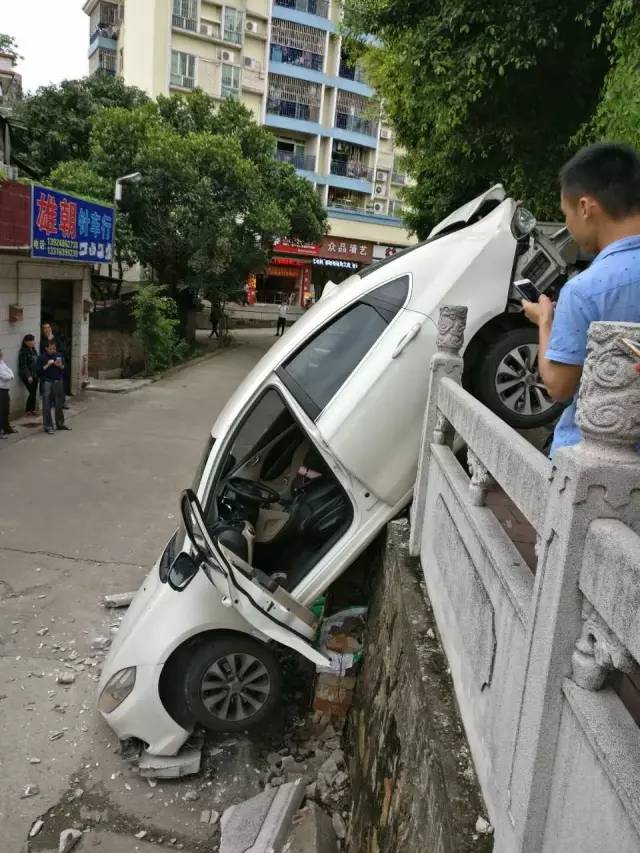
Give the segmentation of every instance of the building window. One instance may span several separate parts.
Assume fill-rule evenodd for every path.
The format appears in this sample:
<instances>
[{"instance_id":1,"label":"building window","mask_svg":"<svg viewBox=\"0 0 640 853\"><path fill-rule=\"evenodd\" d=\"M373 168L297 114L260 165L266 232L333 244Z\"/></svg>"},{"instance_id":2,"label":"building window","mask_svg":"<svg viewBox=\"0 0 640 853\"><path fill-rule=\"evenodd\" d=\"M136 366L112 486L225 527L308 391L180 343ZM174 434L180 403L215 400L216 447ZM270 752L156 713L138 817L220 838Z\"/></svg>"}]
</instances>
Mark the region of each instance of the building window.
<instances>
[{"instance_id":1,"label":"building window","mask_svg":"<svg viewBox=\"0 0 640 853\"><path fill-rule=\"evenodd\" d=\"M222 64L222 77L221 94L223 98L238 98L240 89L240 67L228 64Z\"/></svg>"},{"instance_id":2,"label":"building window","mask_svg":"<svg viewBox=\"0 0 640 853\"><path fill-rule=\"evenodd\" d=\"M197 29L198 7L198 0L173 0L173 11L172 22L174 26L195 32Z\"/></svg>"},{"instance_id":3,"label":"building window","mask_svg":"<svg viewBox=\"0 0 640 853\"><path fill-rule=\"evenodd\" d=\"M243 25L243 12L233 7L224 6L224 25L223 38L224 40L238 45L242 43Z\"/></svg>"},{"instance_id":4,"label":"building window","mask_svg":"<svg viewBox=\"0 0 640 853\"><path fill-rule=\"evenodd\" d=\"M172 51L171 72L171 85L183 88L194 88L195 84L195 56L181 52L176 51Z\"/></svg>"}]
</instances>

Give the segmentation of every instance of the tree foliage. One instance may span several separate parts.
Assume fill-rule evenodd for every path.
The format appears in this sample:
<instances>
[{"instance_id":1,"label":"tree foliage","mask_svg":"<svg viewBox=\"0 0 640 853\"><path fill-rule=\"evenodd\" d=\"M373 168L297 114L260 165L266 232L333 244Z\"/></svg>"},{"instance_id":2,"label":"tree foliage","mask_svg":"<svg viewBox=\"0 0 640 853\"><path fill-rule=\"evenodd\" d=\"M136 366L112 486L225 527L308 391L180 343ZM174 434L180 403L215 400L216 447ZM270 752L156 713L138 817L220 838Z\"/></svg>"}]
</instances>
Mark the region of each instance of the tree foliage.
<instances>
[{"instance_id":1,"label":"tree foliage","mask_svg":"<svg viewBox=\"0 0 640 853\"><path fill-rule=\"evenodd\" d=\"M103 108L117 106L127 109L133 109L148 101L146 94L137 88L125 85L121 79L105 74L97 74L90 77L77 80L67 80L58 85L41 86L35 94L23 99L16 111L16 123L25 129L16 132L14 143L17 154L43 178L64 161L87 159L89 152L89 142L93 119Z\"/></svg>"},{"instance_id":2,"label":"tree foliage","mask_svg":"<svg viewBox=\"0 0 640 853\"><path fill-rule=\"evenodd\" d=\"M180 342L178 334L179 321L177 317L176 303L166 295L161 287L150 285L140 286L134 297L132 313L136 326L135 336L143 349L145 368L145 374L149 375L167 368L185 357L184 344Z\"/></svg>"},{"instance_id":3,"label":"tree foliage","mask_svg":"<svg viewBox=\"0 0 640 853\"><path fill-rule=\"evenodd\" d=\"M539 217L557 215L556 178L558 167L569 152L569 142L584 121L593 112L607 65L606 48L596 38L611 0L566 0L562 3L545 0L487 0L481 4L474 0L346 0L345 21L352 51L361 55L373 84L382 96L399 141L407 150L407 165L417 184L405 190L410 209L407 219L421 236L452 209L500 180L510 193L531 203ZM373 47L365 44L364 33L377 37Z\"/></svg>"},{"instance_id":4,"label":"tree foliage","mask_svg":"<svg viewBox=\"0 0 640 853\"><path fill-rule=\"evenodd\" d=\"M144 102L133 108L120 106L102 109L93 116L87 158L60 163L51 176L56 185L70 190L90 189L101 197L118 176L139 170L143 177L139 184L127 184L121 208L131 229L132 251L178 304L182 321L197 292L226 294L240 289L249 272L265 264L273 240L284 237L310 241L319 240L325 228L325 212L312 186L289 165L275 160L275 138L256 123L248 109L229 99L218 107L214 100L198 90L189 96L160 97L157 102Z\"/></svg>"}]
</instances>

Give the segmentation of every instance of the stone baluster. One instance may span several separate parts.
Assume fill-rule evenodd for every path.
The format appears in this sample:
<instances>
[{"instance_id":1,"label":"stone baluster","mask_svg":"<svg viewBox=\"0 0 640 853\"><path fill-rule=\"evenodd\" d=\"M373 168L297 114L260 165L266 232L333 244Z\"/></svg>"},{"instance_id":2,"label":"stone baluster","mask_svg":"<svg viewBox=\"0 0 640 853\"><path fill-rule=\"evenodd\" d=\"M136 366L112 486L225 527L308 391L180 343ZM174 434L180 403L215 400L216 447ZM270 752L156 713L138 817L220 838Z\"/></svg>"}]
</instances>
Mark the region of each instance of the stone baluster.
<instances>
[{"instance_id":1,"label":"stone baluster","mask_svg":"<svg viewBox=\"0 0 640 853\"><path fill-rule=\"evenodd\" d=\"M469 490L470 502L476 506L484 506L486 502L486 497L489 490L495 485L496 481L482 462L471 448L468 448L467 453L468 468L471 475Z\"/></svg>"},{"instance_id":2,"label":"stone baluster","mask_svg":"<svg viewBox=\"0 0 640 853\"><path fill-rule=\"evenodd\" d=\"M409 549L412 556L418 556L421 548L424 510L426 505L427 483L431 443L446 444L452 439L452 429L438 408L438 390L440 381L444 376L460 383L463 369L463 360L460 354L464 341L467 312L467 306L443 306L440 310L436 343L437 349L430 361L428 393L418 464L418 468L411 512L411 527Z\"/></svg>"},{"instance_id":3,"label":"stone baluster","mask_svg":"<svg viewBox=\"0 0 640 853\"><path fill-rule=\"evenodd\" d=\"M592 323L577 408L577 421L585 439L576 446L559 449L555 455L545 520L540 535L540 546L528 633L527 659L523 662L524 676L509 784L509 812L518 841L515 853L539 853L542 847L563 703L562 681L572 677L586 689L599 689L608 667L628 669L632 663L607 626L590 611L583 617L584 600L578 585L590 523L599 518L616 518L639 532L638 504L630 498L640 482L640 456L634 451L640 440L640 376L634 372L634 359L617 343L621 335L640 338L640 324Z\"/></svg>"}]
</instances>

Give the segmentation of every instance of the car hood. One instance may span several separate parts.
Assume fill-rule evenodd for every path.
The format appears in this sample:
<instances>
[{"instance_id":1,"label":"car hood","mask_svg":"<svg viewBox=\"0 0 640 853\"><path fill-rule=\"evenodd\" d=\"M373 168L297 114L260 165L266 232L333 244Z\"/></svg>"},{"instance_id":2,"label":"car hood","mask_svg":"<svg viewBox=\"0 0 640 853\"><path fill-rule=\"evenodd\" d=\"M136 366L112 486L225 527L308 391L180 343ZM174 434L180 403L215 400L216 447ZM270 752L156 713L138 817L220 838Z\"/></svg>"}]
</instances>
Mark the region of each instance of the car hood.
<instances>
[{"instance_id":1,"label":"car hood","mask_svg":"<svg viewBox=\"0 0 640 853\"><path fill-rule=\"evenodd\" d=\"M472 219L486 203L492 201L499 205L508 196L502 184L496 184L484 193L472 200L466 203L450 214L433 228L429 235L429 240L438 235L456 228L460 228L469 225Z\"/></svg>"}]
</instances>

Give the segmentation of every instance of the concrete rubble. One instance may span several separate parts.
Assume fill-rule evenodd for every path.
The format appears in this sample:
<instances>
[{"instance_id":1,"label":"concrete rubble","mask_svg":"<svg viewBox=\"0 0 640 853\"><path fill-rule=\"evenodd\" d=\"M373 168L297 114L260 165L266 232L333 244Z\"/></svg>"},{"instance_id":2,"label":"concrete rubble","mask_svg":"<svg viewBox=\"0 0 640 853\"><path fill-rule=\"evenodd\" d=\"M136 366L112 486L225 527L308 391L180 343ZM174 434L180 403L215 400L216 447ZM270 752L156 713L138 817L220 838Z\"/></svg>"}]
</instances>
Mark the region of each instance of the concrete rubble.
<instances>
[{"instance_id":1,"label":"concrete rubble","mask_svg":"<svg viewBox=\"0 0 640 853\"><path fill-rule=\"evenodd\" d=\"M308 803L295 815L286 841L282 853L337 853L338 847L332 821L325 812L314 803Z\"/></svg>"},{"instance_id":2,"label":"concrete rubble","mask_svg":"<svg viewBox=\"0 0 640 853\"><path fill-rule=\"evenodd\" d=\"M141 754L138 764L140 775L145 778L159 778L168 779L179 778L200 773L202 748L184 748L178 755L168 757L151 755L145 751Z\"/></svg>"},{"instance_id":3,"label":"concrete rubble","mask_svg":"<svg viewBox=\"0 0 640 853\"><path fill-rule=\"evenodd\" d=\"M284 784L276 789L268 789L257 796L229 808L224 812L221 821L222 834L220 848L220 853L281 853L288 834L292 819L299 808L304 797L304 785L299 781Z\"/></svg>"},{"instance_id":4,"label":"concrete rubble","mask_svg":"<svg viewBox=\"0 0 640 853\"><path fill-rule=\"evenodd\" d=\"M76 846L82 837L82 833L80 830L73 828L69 828L62 831L60 835L58 850L58 853L70 853Z\"/></svg>"},{"instance_id":5,"label":"concrete rubble","mask_svg":"<svg viewBox=\"0 0 640 853\"><path fill-rule=\"evenodd\" d=\"M131 603L136 593L134 592L129 592L125 593L106 594L103 599L103 605L108 608L115 608L128 607Z\"/></svg>"}]
</instances>

